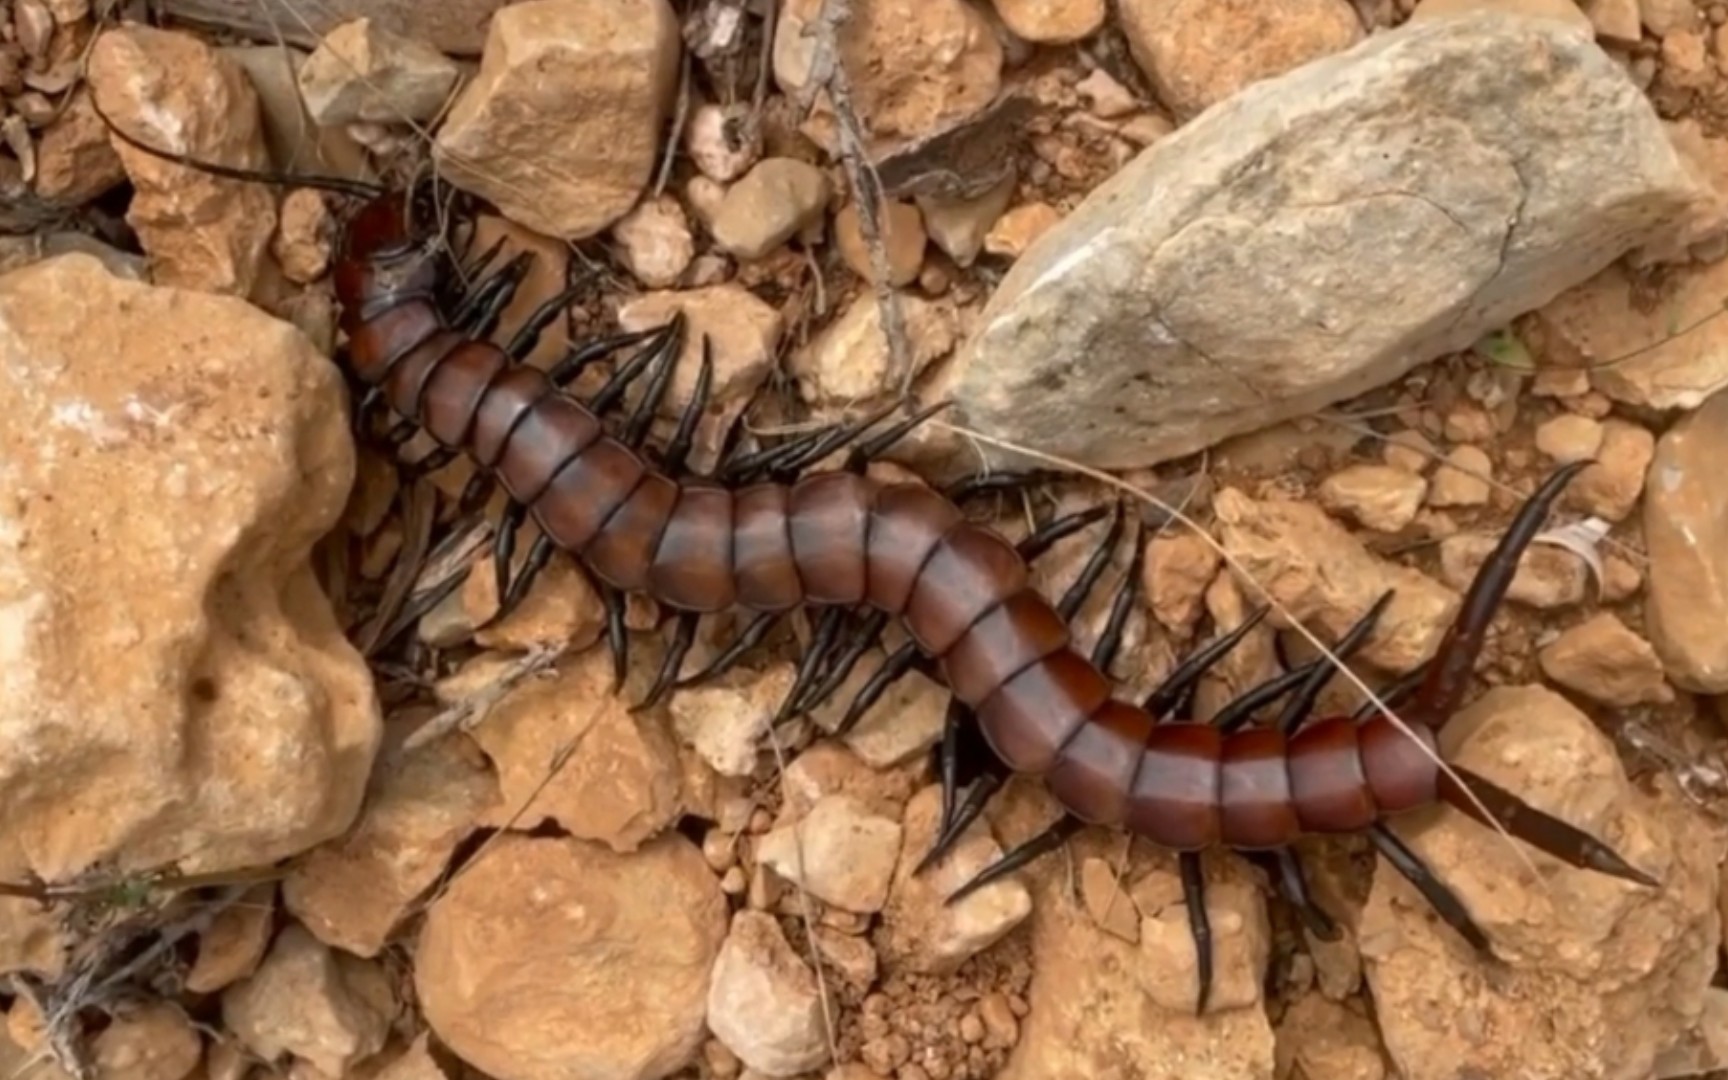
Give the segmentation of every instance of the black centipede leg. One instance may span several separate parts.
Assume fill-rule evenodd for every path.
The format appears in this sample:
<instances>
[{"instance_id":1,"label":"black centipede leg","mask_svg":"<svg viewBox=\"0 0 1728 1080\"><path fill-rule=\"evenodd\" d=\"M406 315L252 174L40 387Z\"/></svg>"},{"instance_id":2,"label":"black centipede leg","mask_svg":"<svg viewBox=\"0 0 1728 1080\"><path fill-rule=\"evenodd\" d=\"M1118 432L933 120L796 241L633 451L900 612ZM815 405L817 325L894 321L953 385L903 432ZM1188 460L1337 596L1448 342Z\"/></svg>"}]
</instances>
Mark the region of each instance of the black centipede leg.
<instances>
[{"instance_id":1,"label":"black centipede leg","mask_svg":"<svg viewBox=\"0 0 1728 1080\"><path fill-rule=\"evenodd\" d=\"M702 338L700 367L691 400L680 415L675 431L665 449L663 460L667 472L676 475L683 472L694 443L697 427L708 406L712 390L713 362L711 339L705 333Z\"/></svg>"},{"instance_id":2,"label":"black centipede leg","mask_svg":"<svg viewBox=\"0 0 1728 1080\"><path fill-rule=\"evenodd\" d=\"M839 653L834 663L819 683L814 684L802 700L794 705L794 714L804 714L814 711L830 698L850 675L865 652L880 641L890 618L886 612L872 611L858 628L847 635L845 650Z\"/></svg>"},{"instance_id":3,"label":"black centipede leg","mask_svg":"<svg viewBox=\"0 0 1728 1080\"><path fill-rule=\"evenodd\" d=\"M1121 505L1117 504L1111 526L1102 542L1089 558L1056 605L1057 614L1066 622L1072 621L1108 565L1125 523Z\"/></svg>"},{"instance_id":4,"label":"black centipede leg","mask_svg":"<svg viewBox=\"0 0 1728 1080\"><path fill-rule=\"evenodd\" d=\"M471 233L463 251L459 253L460 268L457 275L461 281L473 281L481 276L485 270L502 250L506 241L505 237L501 236L496 240L476 258L468 259L468 255L471 250L476 235Z\"/></svg>"},{"instance_id":5,"label":"black centipede leg","mask_svg":"<svg viewBox=\"0 0 1728 1080\"><path fill-rule=\"evenodd\" d=\"M1337 941L1340 935L1338 926L1313 898L1301 861L1292 849L1282 848L1271 851L1242 852L1249 860L1261 866L1276 883L1280 892L1291 905L1309 931L1323 941Z\"/></svg>"},{"instance_id":6,"label":"black centipede leg","mask_svg":"<svg viewBox=\"0 0 1728 1080\"><path fill-rule=\"evenodd\" d=\"M1198 985L1196 1016L1204 1014L1208 1005L1213 982L1214 955L1212 934L1205 901L1205 882L1202 859L1200 853L1184 851L1179 854L1178 862L1185 905L1188 911L1191 933L1196 949Z\"/></svg>"},{"instance_id":7,"label":"black centipede leg","mask_svg":"<svg viewBox=\"0 0 1728 1080\"><path fill-rule=\"evenodd\" d=\"M743 632L703 669L674 683L672 689L683 689L700 685L724 674L737 664L747 653L758 645L782 616L783 612L762 612L755 616Z\"/></svg>"},{"instance_id":8,"label":"black centipede leg","mask_svg":"<svg viewBox=\"0 0 1728 1080\"><path fill-rule=\"evenodd\" d=\"M1530 805L1486 778L1455 764L1449 767L1458 779L1441 772L1439 779L1440 800L1485 824L1497 823L1513 836L1548 854L1579 868L1588 869L1653 888L1660 886L1658 881L1633 867L1610 847L1581 830Z\"/></svg>"},{"instance_id":9,"label":"black centipede leg","mask_svg":"<svg viewBox=\"0 0 1728 1080\"><path fill-rule=\"evenodd\" d=\"M806 692L833 648L846 609L842 607L825 608L819 618L809 646L802 657L792 686L782 703L772 723L775 728L796 715L795 705Z\"/></svg>"},{"instance_id":10,"label":"black centipede leg","mask_svg":"<svg viewBox=\"0 0 1728 1080\"><path fill-rule=\"evenodd\" d=\"M1025 470L982 473L960 479L942 488L941 493L952 502L959 503L986 493L1023 490L1058 478L1062 474L1049 470Z\"/></svg>"},{"instance_id":11,"label":"black centipede leg","mask_svg":"<svg viewBox=\"0 0 1728 1080\"><path fill-rule=\"evenodd\" d=\"M613 656L614 678L612 693L616 694L622 688L628 673L628 657L627 602L623 591L601 583L598 588L606 613L606 633L608 644Z\"/></svg>"},{"instance_id":12,"label":"black centipede leg","mask_svg":"<svg viewBox=\"0 0 1728 1080\"><path fill-rule=\"evenodd\" d=\"M1416 854L1383 823L1377 823L1369 828L1369 837L1380 854L1420 892L1437 913L1486 959L1495 959L1489 940L1455 893L1435 876Z\"/></svg>"},{"instance_id":13,"label":"black centipede leg","mask_svg":"<svg viewBox=\"0 0 1728 1080\"><path fill-rule=\"evenodd\" d=\"M1111 507L1104 505L1099 505L1056 518L1046 523L1017 543L1015 549L1024 562L1032 562L1046 553L1058 542L1099 520L1111 512Z\"/></svg>"},{"instance_id":14,"label":"black centipede leg","mask_svg":"<svg viewBox=\"0 0 1728 1080\"><path fill-rule=\"evenodd\" d=\"M694 612L681 612L677 617L674 638L664 657L653 684L646 696L632 711L644 710L653 707L671 687L684 658L693 643L699 620L699 614Z\"/></svg>"},{"instance_id":15,"label":"black centipede leg","mask_svg":"<svg viewBox=\"0 0 1728 1080\"><path fill-rule=\"evenodd\" d=\"M1220 708L1209 722L1226 733L1237 730L1251 720L1254 712L1304 683L1316 669L1324 666L1326 662L1323 658L1289 671L1282 673L1246 690Z\"/></svg>"},{"instance_id":16,"label":"black centipede leg","mask_svg":"<svg viewBox=\"0 0 1728 1080\"><path fill-rule=\"evenodd\" d=\"M943 740L940 746L938 767L942 793L941 816L931 845L913 871L914 875L921 875L943 857L981 814L988 802L1006 782L1010 773L990 751L969 711L958 702L951 700L944 722ZM958 797L962 787L967 791L963 802Z\"/></svg>"},{"instance_id":17,"label":"black centipede leg","mask_svg":"<svg viewBox=\"0 0 1728 1080\"><path fill-rule=\"evenodd\" d=\"M892 412L896 406L889 405L880 408L860 419L827 432L806 449L777 465L774 471L775 478L783 482L790 482L804 469L850 444Z\"/></svg>"},{"instance_id":18,"label":"black centipede leg","mask_svg":"<svg viewBox=\"0 0 1728 1080\"><path fill-rule=\"evenodd\" d=\"M653 421L668 390L676 370L680 350L672 349L657 352L648 370L648 380L642 396L627 418L622 437L624 444L634 449L640 449L645 443Z\"/></svg>"},{"instance_id":19,"label":"black centipede leg","mask_svg":"<svg viewBox=\"0 0 1728 1080\"><path fill-rule=\"evenodd\" d=\"M521 569L509 584L508 591L499 591L500 603L498 609L484 625L500 623L516 610L524 600L533 582L546 567L558 547L549 535L541 534L532 545Z\"/></svg>"},{"instance_id":20,"label":"black centipede leg","mask_svg":"<svg viewBox=\"0 0 1728 1080\"><path fill-rule=\"evenodd\" d=\"M962 885L945 899L945 905L955 904L966 896L990 883L1018 870L1040 857L1058 848L1085 826L1079 818L1065 814L1051 826L1015 848Z\"/></svg>"},{"instance_id":21,"label":"black centipede leg","mask_svg":"<svg viewBox=\"0 0 1728 1080\"><path fill-rule=\"evenodd\" d=\"M452 328L474 337L485 337L487 324L495 322L514 297L532 262L532 253L524 252L513 257L497 271L476 283L468 295L449 317L449 323Z\"/></svg>"},{"instance_id":22,"label":"black centipede leg","mask_svg":"<svg viewBox=\"0 0 1728 1080\"><path fill-rule=\"evenodd\" d=\"M438 471L455 461L460 452L454 448L439 447L414 462L402 464L399 469L402 481L409 483Z\"/></svg>"},{"instance_id":23,"label":"black centipede leg","mask_svg":"<svg viewBox=\"0 0 1728 1080\"><path fill-rule=\"evenodd\" d=\"M1389 709L1396 711L1413 697L1424 680L1429 666L1427 663L1419 666L1382 690L1377 691L1376 695ZM1365 721L1380 710L1380 705L1372 700L1363 703L1352 715L1352 720L1359 723Z\"/></svg>"},{"instance_id":24,"label":"black centipede leg","mask_svg":"<svg viewBox=\"0 0 1728 1080\"><path fill-rule=\"evenodd\" d=\"M834 731L836 737L844 736L880 698L883 693L915 666L919 658L915 643L908 641L885 659L883 663L858 692Z\"/></svg>"},{"instance_id":25,"label":"black centipede leg","mask_svg":"<svg viewBox=\"0 0 1728 1080\"><path fill-rule=\"evenodd\" d=\"M878 458L917 427L939 412L949 407L950 401L944 400L920 410L885 431L854 447L849 453L845 468L853 473L862 473L870 463Z\"/></svg>"},{"instance_id":26,"label":"black centipede leg","mask_svg":"<svg viewBox=\"0 0 1728 1080\"><path fill-rule=\"evenodd\" d=\"M670 363L682 350L685 319L680 311L658 334L648 340L644 349L616 371L596 393L588 405L595 414L607 413L622 400L629 387L650 367L660 362Z\"/></svg>"},{"instance_id":27,"label":"black centipede leg","mask_svg":"<svg viewBox=\"0 0 1728 1080\"><path fill-rule=\"evenodd\" d=\"M527 504L512 501L503 511L496 526L493 541L493 562L495 574L496 595L501 603L508 590L511 565L518 535L528 515Z\"/></svg>"},{"instance_id":28,"label":"black centipede leg","mask_svg":"<svg viewBox=\"0 0 1728 1080\"><path fill-rule=\"evenodd\" d=\"M1169 715L1185 700L1190 698L1201 677L1239 643L1269 612L1269 607L1261 607L1244 620L1238 627L1219 637L1181 663L1145 700L1143 707L1156 716Z\"/></svg>"},{"instance_id":29,"label":"black centipede leg","mask_svg":"<svg viewBox=\"0 0 1728 1080\"><path fill-rule=\"evenodd\" d=\"M512 336L502 350L516 362L524 362L531 351L535 348L547 326L560 315L581 292L583 286L571 286L543 302L533 311Z\"/></svg>"},{"instance_id":30,"label":"black centipede leg","mask_svg":"<svg viewBox=\"0 0 1728 1080\"><path fill-rule=\"evenodd\" d=\"M456 503L458 516L464 516L478 512L484 506L494 489L497 478L485 470L476 469L459 493ZM515 499L507 502L514 503Z\"/></svg>"},{"instance_id":31,"label":"black centipede leg","mask_svg":"<svg viewBox=\"0 0 1728 1080\"><path fill-rule=\"evenodd\" d=\"M1094 648L1092 657L1093 665L1107 676L1122 644L1128 618L1139 595L1145 555L1145 529L1143 523L1137 526L1134 551L1126 575L1114 598L1104 627Z\"/></svg>"},{"instance_id":32,"label":"black centipede leg","mask_svg":"<svg viewBox=\"0 0 1728 1080\"><path fill-rule=\"evenodd\" d=\"M1287 702L1275 725L1287 735L1296 732L1312 711L1324 686L1333 673L1331 665L1314 666L1307 678ZM1394 597L1395 592L1389 589L1371 606L1370 610L1351 627L1332 650L1340 661L1348 659L1364 644L1375 628Z\"/></svg>"},{"instance_id":33,"label":"black centipede leg","mask_svg":"<svg viewBox=\"0 0 1728 1080\"><path fill-rule=\"evenodd\" d=\"M555 387L564 388L595 363L620 350L646 341L664 330L647 330L616 334L579 345L571 345L564 356L548 370L547 377Z\"/></svg>"}]
</instances>

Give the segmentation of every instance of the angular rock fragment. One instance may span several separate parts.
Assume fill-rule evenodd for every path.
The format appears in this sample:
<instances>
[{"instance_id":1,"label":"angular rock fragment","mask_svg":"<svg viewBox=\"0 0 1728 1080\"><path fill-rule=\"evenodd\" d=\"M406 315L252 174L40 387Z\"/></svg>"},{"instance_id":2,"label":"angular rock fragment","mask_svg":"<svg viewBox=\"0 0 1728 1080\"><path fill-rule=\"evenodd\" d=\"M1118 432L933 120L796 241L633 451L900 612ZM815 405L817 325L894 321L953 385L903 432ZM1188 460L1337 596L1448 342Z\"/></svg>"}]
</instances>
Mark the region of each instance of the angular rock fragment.
<instances>
[{"instance_id":1,"label":"angular rock fragment","mask_svg":"<svg viewBox=\"0 0 1728 1080\"><path fill-rule=\"evenodd\" d=\"M1650 470L1642 517L1649 558L1646 622L1654 646L1675 686L1697 693L1728 694L1728 555L1728 485L1722 484L1721 465L1728 457L1728 391L1718 391L1696 412L1676 424L1659 440Z\"/></svg>"},{"instance_id":2,"label":"angular rock fragment","mask_svg":"<svg viewBox=\"0 0 1728 1080\"><path fill-rule=\"evenodd\" d=\"M238 299L120 280L90 256L70 253L0 278L0 599L8 620L0 664L0 695L7 703L6 753L0 755L0 820L31 871L55 881L105 860L119 873L173 864L190 873L269 864L340 833L356 815L378 744L380 724L372 674L341 632L308 555L341 514L356 469L339 374L297 330Z\"/></svg>"},{"instance_id":3,"label":"angular rock fragment","mask_svg":"<svg viewBox=\"0 0 1728 1080\"><path fill-rule=\"evenodd\" d=\"M298 82L308 110L320 125L336 126L358 121L387 124L428 120L434 116L455 84L459 73L455 64L427 43L397 34L370 19L360 18L331 29L298 72Z\"/></svg>"},{"instance_id":4,"label":"angular rock fragment","mask_svg":"<svg viewBox=\"0 0 1728 1080\"><path fill-rule=\"evenodd\" d=\"M1485 12L1409 24L1244 89L1161 141L1107 181L1021 257L994 294L952 374L957 423L1039 450L1107 468L1151 465L1322 407L1398 377L1420 362L1456 350L1595 273L1710 194L1673 147L1650 105L1615 61L1575 28L1556 20Z\"/></svg>"},{"instance_id":5,"label":"angular rock fragment","mask_svg":"<svg viewBox=\"0 0 1728 1080\"><path fill-rule=\"evenodd\" d=\"M745 1064L764 1077L790 1077L819 1067L830 1058L822 998L816 975L790 945L776 920L766 913L745 911L736 915L713 970L708 997L708 1024L723 1043Z\"/></svg>"}]
</instances>

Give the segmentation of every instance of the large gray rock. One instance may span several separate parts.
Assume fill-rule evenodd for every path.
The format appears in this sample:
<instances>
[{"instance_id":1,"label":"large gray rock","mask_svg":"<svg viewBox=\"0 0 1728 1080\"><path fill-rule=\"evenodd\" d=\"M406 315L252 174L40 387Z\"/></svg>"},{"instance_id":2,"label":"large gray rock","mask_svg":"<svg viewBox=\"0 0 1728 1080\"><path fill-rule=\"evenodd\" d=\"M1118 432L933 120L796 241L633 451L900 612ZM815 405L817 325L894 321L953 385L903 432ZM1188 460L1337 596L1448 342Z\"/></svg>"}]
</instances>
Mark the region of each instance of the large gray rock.
<instances>
[{"instance_id":1,"label":"large gray rock","mask_svg":"<svg viewBox=\"0 0 1728 1080\"><path fill-rule=\"evenodd\" d=\"M1155 464L1363 392L1543 304L1652 237L1707 193L1685 168L1651 108L1615 61L1570 23L1490 12L1413 23L1239 92L1144 152L1035 243L1006 276L947 380L959 420L983 433L1104 468Z\"/></svg>"}]
</instances>

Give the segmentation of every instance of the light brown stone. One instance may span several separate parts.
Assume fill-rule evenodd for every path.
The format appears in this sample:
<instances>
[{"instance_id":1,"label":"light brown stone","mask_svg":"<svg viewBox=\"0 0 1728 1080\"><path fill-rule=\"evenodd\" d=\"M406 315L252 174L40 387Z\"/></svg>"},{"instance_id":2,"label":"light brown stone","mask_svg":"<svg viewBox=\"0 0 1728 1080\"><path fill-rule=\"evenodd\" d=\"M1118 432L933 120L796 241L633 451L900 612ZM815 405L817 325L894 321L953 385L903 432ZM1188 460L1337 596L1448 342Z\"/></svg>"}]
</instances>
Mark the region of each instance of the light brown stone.
<instances>
[{"instance_id":1,"label":"light brown stone","mask_svg":"<svg viewBox=\"0 0 1728 1080\"><path fill-rule=\"evenodd\" d=\"M1553 681L1609 706L1626 707L1643 704L1665 704L1674 700L1674 693L1664 680L1662 665L1650 643L1630 630L1612 612L1602 612L1566 630L1537 654L1543 671Z\"/></svg>"},{"instance_id":2,"label":"light brown stone","mask_svg":"<svg viewBox=\"0 0 1728 1080\"><path fill-rule=\"evenodd\" d=\"M1670 680L1678 687L1697 693L1728 694L1728 544L1728 490L1719 474L1728 458L1728 392L1718 392L1694 413L1675 424L1660 440L1648 472L1649 489L1645 496L1642 523L1649 559L1645 624Z\"/></svg>"},{"instance_id":3,"label":"light brown stone","mask_svg":"<svg viewBox=\"0 0 1728 1080\"><path fill-rule=\"evenodd\" d=\"M459 75L458 66L426 42L397 34L372 19L359 18L330 29L297 73L301 95L316 123L333 126L358 122L397 124L434 118L455 86Z\"/></svg>"}]
</instances>

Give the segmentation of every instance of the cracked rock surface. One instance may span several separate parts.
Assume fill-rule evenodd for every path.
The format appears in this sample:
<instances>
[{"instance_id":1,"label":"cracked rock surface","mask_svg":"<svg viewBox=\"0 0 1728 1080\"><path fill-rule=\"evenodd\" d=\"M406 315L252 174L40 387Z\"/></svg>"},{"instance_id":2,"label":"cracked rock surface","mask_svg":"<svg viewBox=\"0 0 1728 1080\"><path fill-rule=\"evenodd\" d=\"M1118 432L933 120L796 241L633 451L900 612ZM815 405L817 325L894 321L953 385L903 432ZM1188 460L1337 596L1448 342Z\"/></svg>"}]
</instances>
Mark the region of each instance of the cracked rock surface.
<instances>
[{"instance_id":1,"label":"cracked rock surface","mask_svg":"<svg viewBox=\"0 0 1728 1080\"><path fill-rule=\"evenodd\" d=\"M1152 465L1325 406L1401 375L1424 359L1455 350L1603 268L1705 195L1668 141L1655 111L1609 55L1566 22L1486 13L1409 24L1248 88L1153 146L1095 190L1017 262L991 300L950 378L960 418L977 430L1101 468Z\"/></svg>"}]
</instances>

